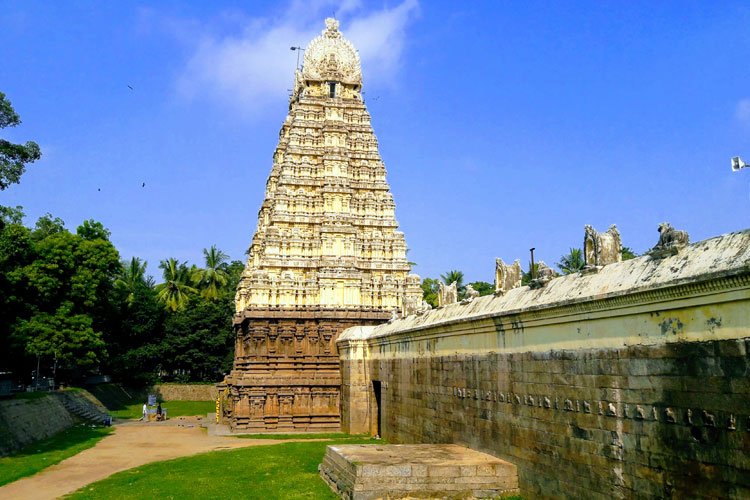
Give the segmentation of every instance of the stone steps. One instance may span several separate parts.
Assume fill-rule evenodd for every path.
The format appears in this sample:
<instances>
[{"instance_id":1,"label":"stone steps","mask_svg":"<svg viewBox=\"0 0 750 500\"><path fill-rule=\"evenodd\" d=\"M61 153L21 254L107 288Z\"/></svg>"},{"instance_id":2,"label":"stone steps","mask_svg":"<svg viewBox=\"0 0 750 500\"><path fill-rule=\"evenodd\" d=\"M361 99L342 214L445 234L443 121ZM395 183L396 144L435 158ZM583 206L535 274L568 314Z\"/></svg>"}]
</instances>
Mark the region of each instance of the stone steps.
<instances>
[{"instance_id":1,"label":"stone steps","mask_svg":"<svg viewBox=\"0 0 750 500\"><path fill-rule=\"evenodd\" d=\"M55 394L67 411L79 419L85 422L101 425L107 425L111 424L112 417L109 415L104 407L95 403L84 394L79 392L60 392Z\"/></svg>"}]
</instances>

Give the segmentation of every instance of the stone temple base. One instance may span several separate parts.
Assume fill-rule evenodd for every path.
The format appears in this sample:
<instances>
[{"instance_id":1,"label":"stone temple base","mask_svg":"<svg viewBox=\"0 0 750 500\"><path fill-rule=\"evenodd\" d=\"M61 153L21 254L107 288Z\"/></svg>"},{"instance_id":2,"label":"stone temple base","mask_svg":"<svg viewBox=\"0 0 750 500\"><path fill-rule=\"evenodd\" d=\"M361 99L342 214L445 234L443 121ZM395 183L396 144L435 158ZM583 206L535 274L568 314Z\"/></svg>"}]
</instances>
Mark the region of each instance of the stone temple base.
<instances>
[{"instance_id":1,"label":"stone temple base","mask_svg":"<svg viewBox=\"0 0 750 500\"><path fill-rule=\"evenodd\" d=\"M498 458L457 445L418 444L414 445L350 445L328 446L323 461L319 467L320 474L334 492L346 500L355 500L419 498L445 498L450 499L495 498L518 493L518 479L516 466Z\"/></svg>"}]
</instances>

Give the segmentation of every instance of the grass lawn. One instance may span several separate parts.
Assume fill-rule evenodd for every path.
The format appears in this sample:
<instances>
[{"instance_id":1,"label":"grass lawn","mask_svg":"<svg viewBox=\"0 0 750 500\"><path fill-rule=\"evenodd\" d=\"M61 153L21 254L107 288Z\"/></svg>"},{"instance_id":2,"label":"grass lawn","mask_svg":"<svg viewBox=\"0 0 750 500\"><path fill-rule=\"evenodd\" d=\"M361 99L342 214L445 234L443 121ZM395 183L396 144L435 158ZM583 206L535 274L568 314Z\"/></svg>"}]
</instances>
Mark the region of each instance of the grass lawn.
<instances>
[{"instance_id":1,"label":"grass lawn","mask_svg":"<svg viewBox=\"0 0 750 500\"><path fill-rule=\"evenodd\" d=\"M32 475L42 470L82 451L92 447L101 439L112 432L112 428L97 427L93 428L87 425L78 425L61 432L47 439L33 443L11 456L0 458L0 486L24 477Z\"/></svg>"},{"instance_id":2,"label":"grass lawn","mask_svg":"<svg viewBox=\"0 0 750 500\"><path fill-rule=\"evenodd\" d=\"M358 437L352 437L313 442L286 443L227 451L220 451L151 464L125 471L85 487L66 498L83 499L115 498L126 499L158 498L163 499L202 498L295 499L338 499L319 476L317 468L325 452L326 446L333 444L380 444L384 442Z\"/></svg>"},{"instance_id":3,"label":"grass lawn","mask_svg":"<svg viewBox=\"0 0 750 500\"><path fill-rule=\"evenodd\" d=\"M206 416L206 414L215 412L215 403L212 401L167 401L162 403L162 407L167 410L168 417L172 418L180 416L196 416L194 415ZM142 415L143 400L141 402L124 405L117 409L111 409L110 412L114 417L122 419L139 419Z\"/></svg>"}]
</instances>

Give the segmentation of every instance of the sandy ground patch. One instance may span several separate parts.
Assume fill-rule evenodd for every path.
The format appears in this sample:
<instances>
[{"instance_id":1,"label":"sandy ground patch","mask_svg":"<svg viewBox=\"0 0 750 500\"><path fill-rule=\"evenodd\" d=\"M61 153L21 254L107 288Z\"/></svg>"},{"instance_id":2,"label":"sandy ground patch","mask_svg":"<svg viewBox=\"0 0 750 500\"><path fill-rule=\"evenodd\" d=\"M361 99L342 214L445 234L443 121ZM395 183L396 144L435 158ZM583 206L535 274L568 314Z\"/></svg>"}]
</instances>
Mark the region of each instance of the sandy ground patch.
<instances>
[{"instance_id":1,"label":"sandy ground patch","mask_svg":"<svg viewBox=\"0 0 750 500\"><path fill-rule=\"evenodd\" d=\"M200 428L198 419L194 417L180 417L164 422L148 422L128 421L115 426L114 433L104 438L93 447L48 468L37 474L0 487L0 498L17 499L53 499L72 492L88 484L105 478L117 472L145 464L210 451L280 443L280 440L239 439L235 437L210 436Z\"/></svg>"}]
</instances>

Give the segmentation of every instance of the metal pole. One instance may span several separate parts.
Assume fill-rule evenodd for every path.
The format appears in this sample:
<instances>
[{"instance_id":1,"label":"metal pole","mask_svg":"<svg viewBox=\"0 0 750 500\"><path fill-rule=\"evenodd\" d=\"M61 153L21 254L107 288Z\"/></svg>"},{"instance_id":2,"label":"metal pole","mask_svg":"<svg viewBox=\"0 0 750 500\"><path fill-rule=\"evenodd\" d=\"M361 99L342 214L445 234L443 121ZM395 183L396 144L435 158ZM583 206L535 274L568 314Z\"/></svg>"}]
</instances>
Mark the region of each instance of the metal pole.
<instances>
[{"instance_id":1,"label":"metal pole","mask_svg":"<svg viewBox=\"0 0 750 500\"><path fill-rule=\"evenodd\" d=\"M532 281L536 277L534 259L534 255L535 247L530 248L531 260L531 267L530 272Z\"/></svg>"}]
</instances>

